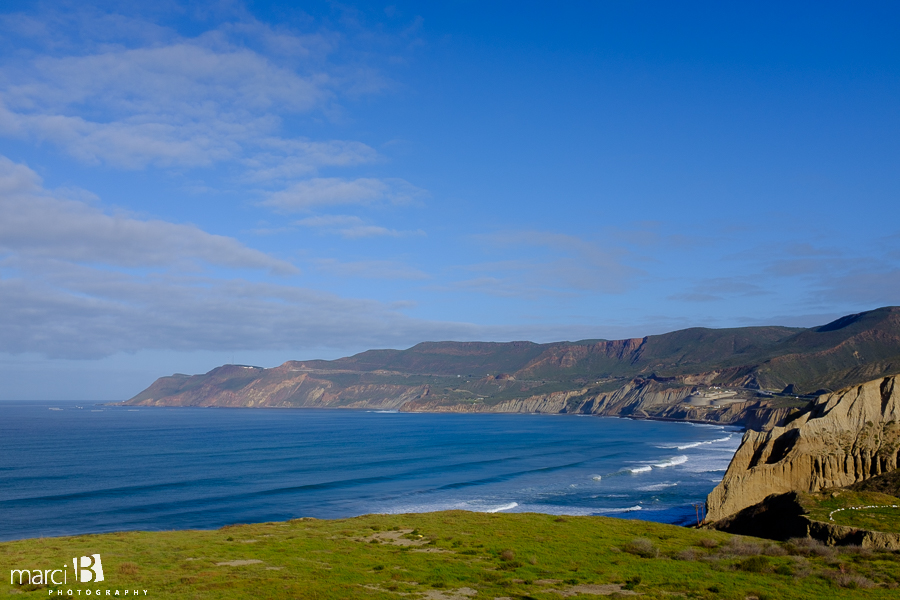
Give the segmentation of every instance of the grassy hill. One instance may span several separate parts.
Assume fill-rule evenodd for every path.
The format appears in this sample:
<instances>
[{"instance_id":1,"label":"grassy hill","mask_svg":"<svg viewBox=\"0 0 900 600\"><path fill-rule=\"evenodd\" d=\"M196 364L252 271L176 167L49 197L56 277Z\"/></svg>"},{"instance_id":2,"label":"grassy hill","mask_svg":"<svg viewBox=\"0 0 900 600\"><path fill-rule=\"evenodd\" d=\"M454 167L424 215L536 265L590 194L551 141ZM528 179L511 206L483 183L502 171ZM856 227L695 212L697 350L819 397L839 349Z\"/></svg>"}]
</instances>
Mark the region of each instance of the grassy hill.
<instances>
[{"instance_id":1,"label":"grassy hill","mask_svg":"<svg viewBox=\"0 0 900 600\"><path fill-rule=\"evenodd\" d=\"M374 515L334 521L307 520L226 527L215 531L135 532L37 539L0 543L0 560L6 569L56 569L78 556L100 553L106 580L99 584L71 584L62 586L0 582L0 594L24 598L70 597L84 595L84 590L139 591L140 597L231 599L256 598L429 600L590 598L639 594L641 598L802 599L896 598L900 575L900 552L827 548L809 540L782 543L653 523L597 517L559 517L536 514L486 514L456 511L424 514Z\"/></svg>"}]
</instances>

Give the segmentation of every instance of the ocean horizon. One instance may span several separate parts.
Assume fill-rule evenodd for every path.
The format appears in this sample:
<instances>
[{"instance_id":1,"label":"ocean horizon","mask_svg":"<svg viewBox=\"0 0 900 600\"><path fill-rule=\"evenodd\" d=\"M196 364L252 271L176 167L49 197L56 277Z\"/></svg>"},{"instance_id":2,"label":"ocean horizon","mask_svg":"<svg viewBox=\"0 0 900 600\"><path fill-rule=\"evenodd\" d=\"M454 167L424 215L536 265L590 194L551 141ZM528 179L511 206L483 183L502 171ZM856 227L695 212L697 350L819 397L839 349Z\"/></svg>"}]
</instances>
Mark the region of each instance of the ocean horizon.
<instances>
[{"instance_id":1,"label":"ocean horizon","mask_svg":"<svg viewBox=\"0 0 900 600\"><path fill-rule=\"evenodd\" d=\"M287 520L300 517L339 518L368 514L456 510L614 516L685 525L696 522L697 505L720 480L741 439L740 427L575 415L418 413L362 410L124 407L78 402L2 402L0 409L0 540L137 530L209 529L231 524Z\"/></svg>"}]
</instances>

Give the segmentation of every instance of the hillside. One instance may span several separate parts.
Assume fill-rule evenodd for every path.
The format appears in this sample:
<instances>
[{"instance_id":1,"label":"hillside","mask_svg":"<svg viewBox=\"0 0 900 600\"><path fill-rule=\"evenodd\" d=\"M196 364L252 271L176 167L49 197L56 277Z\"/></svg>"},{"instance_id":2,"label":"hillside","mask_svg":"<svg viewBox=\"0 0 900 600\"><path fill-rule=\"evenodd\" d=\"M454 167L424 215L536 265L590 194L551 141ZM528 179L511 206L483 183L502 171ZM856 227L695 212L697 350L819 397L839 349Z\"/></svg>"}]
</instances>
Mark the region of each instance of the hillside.
<instances>
[{"instance_id":1,"label":"hillside","mask_svg":"<svg viewBox=\"0 0 900 600\"><path fill-rule=\"evenodd\" d=\"M13 581L0 580L0 595L21 598L108 596L136 595L149 598L275 598L396 600L400 598L435 600L596 598L633 596L649 599L677 598L880 599L896 598L900 574L900 553L828 548L806 539L783 543L661 524L600 517L561 517L539 514L489 514L454 511L421 514L371 515L332 521L309 519L226 527L215 531L126 532L58 538L46 538L0 543L0 552L11 569L32 571L11 574ZM60 582L73 557L100 554L104 579L103 583L77 583L70 568L65 585L46 584L43 568Z\"/></svg>"},{"instance_id":2,"label":"hillside","mask_svg":"<svg viewBox=\"0 0 900 600\"><path fill-rule=\"evenodd\" d=\"M336 360L289 361L272 369L226 364L203 375L162 377L126 404L196 406L359 408L442 411L565 412L706 420L757 426L774 424L807 401L796 396L820 393L900 371L900 307L887 307L845 317L817 328L757 327L722 329L692 328L659 335L622 340L588 340L542 344L527 342L424 342L405 350L372 350Z\"/></svg>"}]
</instances>

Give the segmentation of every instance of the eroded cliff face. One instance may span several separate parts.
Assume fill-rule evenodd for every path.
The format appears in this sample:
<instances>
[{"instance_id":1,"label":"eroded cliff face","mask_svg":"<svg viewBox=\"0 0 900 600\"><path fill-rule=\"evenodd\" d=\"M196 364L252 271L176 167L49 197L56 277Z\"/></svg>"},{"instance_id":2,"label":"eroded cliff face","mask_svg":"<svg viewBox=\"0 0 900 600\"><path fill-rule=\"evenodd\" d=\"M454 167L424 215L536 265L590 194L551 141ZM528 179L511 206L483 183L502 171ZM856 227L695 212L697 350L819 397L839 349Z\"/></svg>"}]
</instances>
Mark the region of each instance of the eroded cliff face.
<instances>
[{"instance_id":1,"label":"eroded cliff face","mask_svg":"<svg viewBox=\"0 0 900 600\"><path fill-rule=\"evenodd\" d=\"M722 481L709 495L707 501L707 522L715 522L761 501L770 495L794 491L812 492L833 487L844 487L897 468L900 460L900 376L890 376L819 397L806 411L785 426L774 427L767 431L747 431Z\"/></svg>"}]
</instances>

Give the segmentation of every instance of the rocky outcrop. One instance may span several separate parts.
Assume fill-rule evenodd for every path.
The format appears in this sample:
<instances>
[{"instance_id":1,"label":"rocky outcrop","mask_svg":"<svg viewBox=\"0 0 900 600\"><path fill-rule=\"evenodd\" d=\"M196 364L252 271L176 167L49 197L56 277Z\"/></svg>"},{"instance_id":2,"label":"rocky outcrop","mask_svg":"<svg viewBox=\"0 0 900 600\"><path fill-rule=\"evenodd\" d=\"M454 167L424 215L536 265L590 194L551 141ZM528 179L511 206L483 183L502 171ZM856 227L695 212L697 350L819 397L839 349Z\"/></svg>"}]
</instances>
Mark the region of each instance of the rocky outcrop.
<instances>
[{"instance_id":1,"label":"rocky outcrop","mask_svg":"<svg viewBox=\"0 0 900 600\"><path fill-rule=\"evenodd\" d=\"M891 376L821 396L788 424L761 432L747 431L722 481L709 495L707 501L707 522L718 521L760 502L770 495L794 491L812 492L834 487L844 487L898 468L900 460L900 376Z\"/></svg>"},{"instance_id":2,"label":"rocky outcrop","mask_svg":"<svg viewBox=\"0 0 900 600\"><path fill-rule=\"evenodd\" d=\"M852 545L864 548L888 550L900 550L900 534L871 531L854 527L838 525L810 520L807 535L812 538L817 539L829 545Z\"/></svg>"},{"instance_id":3,"label":"rocky outcrop","mask_svg":"<svg viewBox=\"0 0 900 600\"><path fill-rule=\"evenodd\" d=\"M762 501L714 523L712 528L730 533L786 541L792 538L812 537L828 545L856 545L864 548L893 550L900 549L900 533L874 531L818 520L809 515L804 505L804 499L796 491L783 494L771 495Z\"/></svg>"}]
</instances>

